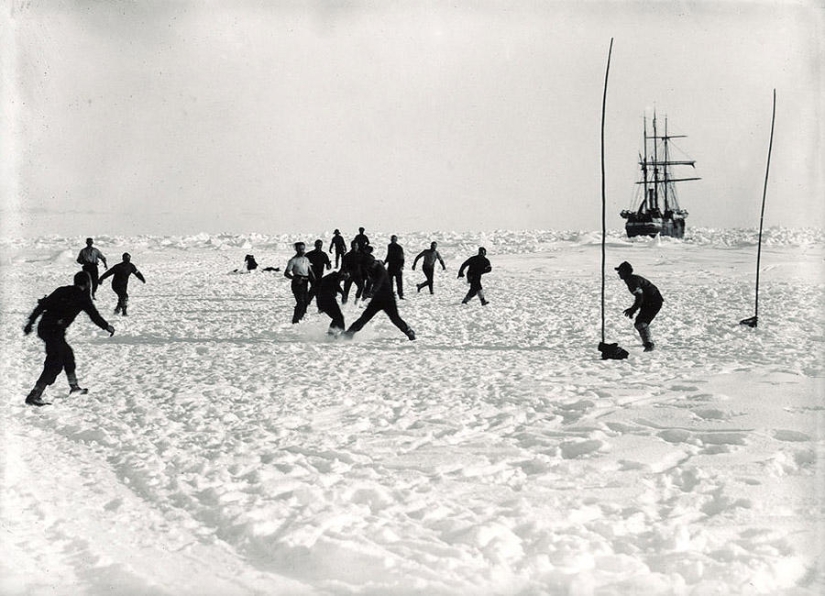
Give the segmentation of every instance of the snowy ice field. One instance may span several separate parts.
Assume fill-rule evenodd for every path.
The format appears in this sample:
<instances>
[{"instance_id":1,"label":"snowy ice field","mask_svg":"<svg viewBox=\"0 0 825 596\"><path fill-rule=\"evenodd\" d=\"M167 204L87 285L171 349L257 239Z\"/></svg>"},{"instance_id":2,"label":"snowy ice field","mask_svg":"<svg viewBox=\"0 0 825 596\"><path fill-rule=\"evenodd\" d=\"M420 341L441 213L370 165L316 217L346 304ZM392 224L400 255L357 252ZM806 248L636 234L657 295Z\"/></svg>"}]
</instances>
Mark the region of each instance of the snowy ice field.
<instances>
[{"instance_id":1,"label":"snowy ice field","mask_svg":"<svg viewBox=\"0 0 825 596\"><path fill-rule=\"evenodd\" d=\"M43 365L43 342L21 330L37 299L71 280L82 237L0 241L2 369L2 508L0 590L3 595L537 594L821 594L825 589L825 412L823 372L825 285L825 234L820 230L767 229L763 246L758 329L740 327L738 321L753 314L756 231L696 229L685 239L626 240L618 231L609 233L606 291L607 339L631 351L628 361L600 361L600 234L572 232L398 233L407 254L407 300L399 302L401 315L419 334L412 343L380 313L352 342L327 340L328 319L311 306L307 320L293 327L290 284L280 273L231 274L251 252L262 266L284 267L296 238L311 243L318 236L210 235L130 238L94 236L112 266L128 250L148 283L130 279L130 317L112 315L116 300L107 280L98 293L99 310L117 329L111 338L81 314L69 331L86 395L69 398L64 375L44 395L54 405L35 409L22 403ZM652 327L657 351L644 354L631 322L620 314L633 300L612 269L624 259L660 287L666 303ZM486 246L494 271L483 279L491 305L459 305L467 287L456 269L482 245ZM449 269L436 275L436 295L415 294L412 257L436 239ZM381 259L389 236L372 234ZM361 309L349 303L343 310L349 324Z\"/></svg>"}]
</instances>

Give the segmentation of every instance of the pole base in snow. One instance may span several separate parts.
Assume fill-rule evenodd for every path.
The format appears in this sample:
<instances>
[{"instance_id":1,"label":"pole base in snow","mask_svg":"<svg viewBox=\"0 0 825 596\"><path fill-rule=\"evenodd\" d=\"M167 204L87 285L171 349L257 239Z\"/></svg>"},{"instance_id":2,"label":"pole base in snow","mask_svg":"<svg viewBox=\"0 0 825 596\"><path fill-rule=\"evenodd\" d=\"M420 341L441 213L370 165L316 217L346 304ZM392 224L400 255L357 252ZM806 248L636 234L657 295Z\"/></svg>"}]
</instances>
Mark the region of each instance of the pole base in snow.
<instances>
[{"instance_id":1,"label":"pole base in snow","mask_svg":"<svg viewBox=\"0 0 825 596\"><path fill-rule=\"evenodd\" d=\"M617 360L626 359L630 354L616 343L608 344L600 341L598 349L602 354L602 360L611 359L615 359Z\"/></svg>"},{"instance_id":2,"label":"pole base in snow","mask_svg":"<svg viewBox=\"0 0 825 596\"><path fill-rule=\"evenodd\" d=\"M740 321L740 325L745 325L750 327L753 328L757 327L758 318L757 316L754 316L749 318Z\"/></svg>"}]
</instances>

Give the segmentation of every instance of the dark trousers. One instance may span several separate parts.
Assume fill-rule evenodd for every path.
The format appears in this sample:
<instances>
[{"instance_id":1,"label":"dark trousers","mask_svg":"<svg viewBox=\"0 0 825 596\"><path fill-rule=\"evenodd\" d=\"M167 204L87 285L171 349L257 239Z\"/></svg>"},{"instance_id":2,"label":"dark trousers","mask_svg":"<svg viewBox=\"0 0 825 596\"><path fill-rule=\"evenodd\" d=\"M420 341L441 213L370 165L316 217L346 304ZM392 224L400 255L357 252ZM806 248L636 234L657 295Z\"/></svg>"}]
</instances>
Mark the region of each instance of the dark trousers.
<instances>
[{"instance_id":1,"label":"dark trousers","mask_svg":"<svg viewBox=\"0 0 825 596\"><path fill-rule=\"evenodd\" d=\"M483 289L481 283L481 276L468 276L468 280L470 283L470 287L468 292L463 301L465 303L470 301L474 297Z\"/></svg>"},{"instance_id":2,"label":"dark trousers","mask_svg":"<svg viewBox=\"0 0 825 596\"><path fill-rule=\"evenodd\" d=\"M339 265L339 263L342 259L345 253L344 252L340 252L336 250L335 255L335 269L338 269Z\"/></svg>"},{"instance_id":3,"label":"dark trousers","mask_svg":"<svg viewBox=\"0 0 825 596\"><path fill-rule=\"evenodd\" d=\"M128 294L126 288L117 288L113 287L113 291L115 292L118 297L118 301L115 309L115 313L122 312L126 314L128 303Z\"/></svg>"},{"instance_id":4,"label":"dark trousers","mask_svg":"<svg viewBox=\"0 0 825 596\"><path fill-rule=\"evenodd\" d=\"M403 298L404 293L403 290L403 280L402 269L391 268L387 270L389 275L391 286L394 282L396 288L396 292L399 298Z\"/></svg>"},{"instance_id":5,"label":"dark trousers","mask_svg":"<svg viewBox=\"0 0 825 596\"><path fill-rule=\"evenodd\" d=\"M53 384L61 371L65 370L67 377L71 383L76 383L75 371L76 367L73 350L66 340L65 335L65 329L61 327L47 327L39 326L37 331L38 335L45 343L46 356L43 371L36 384L47 386Z\"/></svg>"},{"instance_id":6,"label":"dark trousers","mask_svg":"<svg viewBox=\"0 0 825 596\"><path fill-rule=\"evenodd\" d=\"M345 328L345 321L341 310L336 300L334 299L329 299L319 296L317 300L319 309L328 315L332 320L328 331L338 330L343 331Z\"/></svg>"},{"instance_id":7,"label":"dark trousers","mask_svg":"<svg viewBox=\"0 0 825 596\"><path fill-rule=\"evenodd\" d=\"M360 317L350 326L347 332L351 334L360 331L378 312L383 310L394 324L406 335L409 331L409 327L401 318L398 312L397 305L393 297L376 296L370 301Z\"/></svg>"},{"instance_id":8,"label":"dark trousers","mask_svg":"<svg viewBox=\"0 0 825 596\"><path fill-rule=\"evenodd\" d=\"M352 276L346 280L344 284L342 303L346 304L348 300L350 290L353 284L355 284L357 288L355 298L357 300L361 298L364 292L365 282L360 276Z\"/></svg>"},{"instance_id":9,"label":"dark trousers","mask_svg":"<svg viewBox=\"0 0 825 596\"><path fill-rule=\"evenodd\" d=\"M99 284L99 272L97 264L87 264L82 265L82 270L87 272L89 274L91 281L91 293L92 297L94 297Z\"/></svg>"},{"instance_id":10,"label":"dark trousers","mask_svg":"<svg viewBox=\"0 0 825 596\"><path fill-rule=\"evenodd\" d=\"M323 276L323 268L320 272L314 271L315 276L314 280L310 279L308 289L308 304L316 297L320 283L321 279Z\"/></svg>"},{"instance_id":11,"label":"dark trousers","mask_svg":"<svg viewBox=\"0 0 825 596\"><path fill-rule=\"evenodd\" d=\"M663 303L661 302L657 302L655 303L643 304L635 320L635 325L644 324L649 325L656 316L662 307Z\"/></svg>"},{"instance_id":12,"label":"dark trousers","mask_svg":"<svg viewBox=\"0 0 825 596\"><path fill-rule=\"evenodd\" d=\"M293 277L291 284L291 288L296 301L292 322L294 324L302 320L306 313L309 301L308 278L304 277Z\"/></svg>"},{"instance_id":13,"label":"dark trousers","mask_svg":"<svg viewBox=\"0 0 825 596\"><path fill-rule=\"evenodd\" d=\"M434 267L422 265L422 270L425 275L426 280L422 283L418 284L417 285L419 291L423 288L428 287L431 294L435 293L434 292L434 287L433 283L434 277Z\"/></svg>"}]
</instances>

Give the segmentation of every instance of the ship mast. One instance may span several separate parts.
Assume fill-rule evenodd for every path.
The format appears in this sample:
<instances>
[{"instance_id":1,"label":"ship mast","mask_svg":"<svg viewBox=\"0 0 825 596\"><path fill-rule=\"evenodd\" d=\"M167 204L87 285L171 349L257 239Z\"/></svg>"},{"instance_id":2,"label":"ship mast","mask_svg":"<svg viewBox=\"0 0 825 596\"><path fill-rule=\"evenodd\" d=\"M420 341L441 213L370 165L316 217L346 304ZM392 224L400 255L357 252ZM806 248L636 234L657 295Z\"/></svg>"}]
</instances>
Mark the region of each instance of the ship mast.
<instances>
[{"instance_id":1,"label":"ship mast","mask_svg":"<svg viewBox=\"0 0 825 596\"><path fill-rule=\"evenodd\" d=\"M667 116L665 120L665 128L663 136L658 135L657 116L654 111L653 122L653 134L649 136L647 132L647 121L645 116L644 125L644 155L642 163L643 180L637 183L643 185L645 189L643 205L648 211L655 212L659 210L660 187L662 200L665 211L671 210L672 205L679 209L671 183L702 179L698 177L678 178L670 177L668 166L683 165L695 167L695 160L671 160L670 154L669 141L674 138L684 138L686 135L668 135ZM653 151L652 159L649 158L647 141L652 141ZM658 159L660 151L658 145L659 140L663 141L662 154L662 160ZM653 174L652 179L648 178L648 167L653 167Z\"/></svg>"},{"instance_id":2,"label":"ship mast","mask_svg":"<svg viewBox=\"0 0 825 596\"><path fill-rule=\"evenodd\" d=\"M658 138L657 133L657 117L654 110L653 123L653 154L654 176L652 197L650 209L655 213L659 210L658 199L658 191L660 182L659 177L659 170L658 149L656 139Z\"/></svg>"},{"instance_id":3,"label":"ship mast","mask_svg":"<svg viewBox=\"0 0 825 596\"><path fill-rule=\"evenodd\" d=\"M669 161L669 146L668 142L670 137L668 135L667 117L665 117L665 130L663 138L663 150L664 154L663 175L664 212L667 213L670 209L669 185L668 176L669 171L667 165Z\"/></svg>"},{"instance_id":4,"label":"ship mast","mask_svg":"<svg viewBox=\"0 0 825 596\"><path fill-rule=\"evenodd\" d=\"M648 161L647 138L647 120L645 115L644 120L644 130L643 134L644 138L643 140L644 154L643 160L641 165L643 174L643 192L642 211L648 211L648 196L649 192L648 187L648 172L647 167Z\"/></svg>"}]
</instances>

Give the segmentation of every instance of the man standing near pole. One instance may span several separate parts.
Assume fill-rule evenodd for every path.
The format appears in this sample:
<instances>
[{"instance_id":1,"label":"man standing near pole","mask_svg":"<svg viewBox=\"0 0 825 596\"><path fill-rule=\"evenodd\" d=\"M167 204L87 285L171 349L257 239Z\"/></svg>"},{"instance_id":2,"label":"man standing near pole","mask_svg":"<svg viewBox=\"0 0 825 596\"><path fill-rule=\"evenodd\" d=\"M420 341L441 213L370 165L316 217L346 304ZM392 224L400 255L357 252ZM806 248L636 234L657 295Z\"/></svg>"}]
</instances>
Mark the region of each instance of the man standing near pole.
<instances>
[{"instance_id":1,"label":"man standing near pole","mask_svg":"<svg viewBox=\"0 0 825 596\"><path fill-rule=\"evenodd\" d=\"M645 278L634 274L632 265L625 261L615 268L620 278L625 281L629 291L635 296L634 305L624 310L624 315L631 319L639 311L634 324L643 342L645 352L653 351L654 345L649 328L650 324L662 307L663 299L657 287Z\"/></svg>"}]
</instances>

